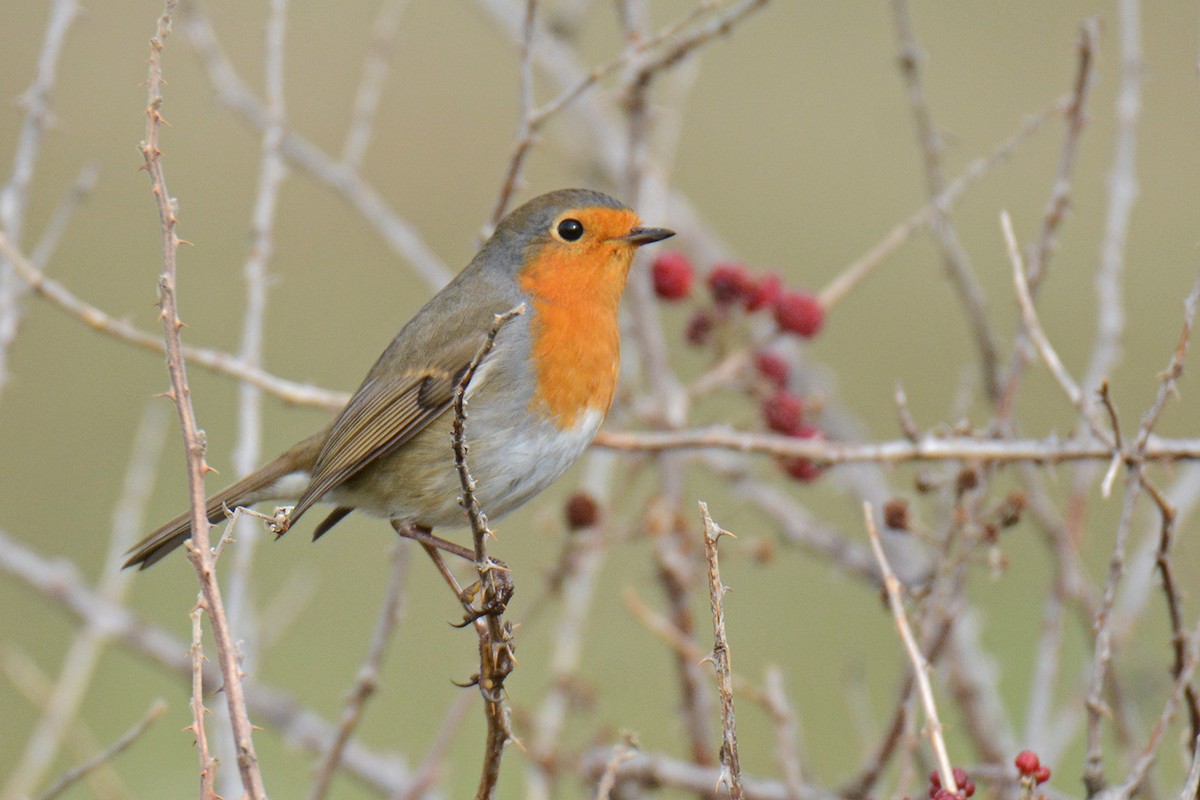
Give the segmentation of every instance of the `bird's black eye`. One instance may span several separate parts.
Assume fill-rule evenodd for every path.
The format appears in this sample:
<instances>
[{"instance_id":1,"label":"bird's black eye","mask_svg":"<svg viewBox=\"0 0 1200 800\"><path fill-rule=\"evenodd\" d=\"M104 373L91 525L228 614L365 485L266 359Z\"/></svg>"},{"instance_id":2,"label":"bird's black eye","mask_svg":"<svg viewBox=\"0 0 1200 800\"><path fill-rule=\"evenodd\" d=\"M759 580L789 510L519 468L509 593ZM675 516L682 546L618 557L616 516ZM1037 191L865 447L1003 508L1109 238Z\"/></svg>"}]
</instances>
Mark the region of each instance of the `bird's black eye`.
<instances>
[{"instance_id":1,"label":"bird's black eye","mask_svg":"<svg viewBox=\"0 0 1200 800\"><path fill-rule=\"evenodd\" d=\"M584 225L579 221L571 217L560 222L557 227L557 234L564 240L570 242L576 241L581 238L584 232Z\"/></svg>"}]
</instances>

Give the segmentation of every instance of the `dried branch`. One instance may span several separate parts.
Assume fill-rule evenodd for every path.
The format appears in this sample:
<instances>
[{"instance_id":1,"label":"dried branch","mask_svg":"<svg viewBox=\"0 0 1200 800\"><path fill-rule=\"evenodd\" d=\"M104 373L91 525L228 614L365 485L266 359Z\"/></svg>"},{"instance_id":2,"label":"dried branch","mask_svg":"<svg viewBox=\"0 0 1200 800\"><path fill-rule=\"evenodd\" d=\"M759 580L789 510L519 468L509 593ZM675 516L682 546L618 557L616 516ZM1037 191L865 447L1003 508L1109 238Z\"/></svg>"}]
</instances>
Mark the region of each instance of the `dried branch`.
<instances>
[{"instance_id":1,"label":"dried branch","mask_svg":"<svg viewBox=\"0 0 1200 800\"><path fill-rule=\"evenodd\" d=\"M271 122L262 134L260 167L251 224L249 252L242 269L247 293L238 358L250 368L261 369L269 287L268 268L274 249L273 232L281 186L287 174L281 150L285 121L284 75L284 44L287 14L287 0L270 0L264 42L266 114ZM239 632L241 667L247 674L255 671L261 638L258 634L258 618L254 608L251 571L257 543L262 535L262 528L252 516L239 514L227 525L226 534L239 540L228 577L228 611L231 628ZM232 454L235 473L240 478L255 470L262 461L262 390L243 381L238 387L237 440ZM227 737L218 737L218 750L226 762L236 760L237 754L231 750ZM238 788L232 784L224 787L224 794L234 795Z\"/></svg>"},{"instance_id":2,"label":"dried branch","mask_svg":"<svg viewBox=\"0 0 1200 800\"><path fill-rule=\"evenodd\" d=\"M192 664L188 645L160 627L149 624L129 611L88 588L77 567L70 561L46 559L0 529L0 570L18 579L46 598L57 603L82 623L105 631L112 639L183 680L191 681ZM325 752L336 734L335 728L312 710L300 704L287 692L257 682L246 687L247 706L258 722L277 729L283 739L291 745L317 754ZM356 742L350 742L345 753L342 766L365 784L391 794L409 789L409 771L399 756L377 753ZM205 692L215 692L223 686L223 676L215 666L205 664L203 675Z\"/></svg>"},{"instance_id":3,"label":"dried branch","mask_svg":"<svg viewBox=\"0 0 1200 800\"><path fill-rule=\"evenodd\" d=\"M1117 127L1112 169L1109 180L1109 199L1096 278L1097 301L1096 334L1091 359L1082 384L1093 391L1109 374L1117 362L1125 318L1121 283L1123 272L1126 240L1132 211L1138 196L1136 157L1136 135L1140 116L1142 73L1140 2L1136 0L1121 0L1117 5L1117 22L1121 64L1121 78L1116 105L1116 121Z\"/></svg>"},{"instance_id":4,"label":"dried branch","mask_svg":"<svg viewBox=\"0 0 1200 800\"><path fill-rule=\"evenodd\" d=\"M1097 438L1111 445L1115 442L1095 409L1088 402L1078 384L1070 375L1042 329L1032 298L1021 253L1014 234L1010 217L1006 211L1000 213L1000 222L1013 272L1014 283L1025 327L1041 358L1064 393Z\"/></svg>"},{"instance_id":5,"label":"dried branch","mask_svg":"<svg viewBox=\"0 0 1200 800\"><path fill-rule=\"evenodd\" d=\"M764 696L776 728L776 760L784 777L784 781L793 797L800 798L805 790L800 754L800 733L795 712L788 699L784 685L783 671L776 666L771 665L766 668L764 679Z\"/></svg>"},{"instance_id":6,"label":"dried branch","mask_svg":"<svg viewBox=\"0 0 1200 800\"><path fill-rule=\"evenodd\" d=\"M70 188L60 200L54 210L29 258L38 269L44 268L57 248L75 212L91 195L99 181L100 165L93 162L82 169Z\"/></svg>"},{"instance_id":7,"label":"dried branch","mask_svg":"<svg viewBox=\"0 0 1200 800\"><path fill-rule=\"evenodd\" d=\"M486 540L491 535L486 516L475 493L476 484L470 473L467 461L466 428L467 413L465 408L467 388L479 367L491 352L497 335L505 324L527 311L523 303L505 313L496 315L488 334L461 377L455 389L453 408L452 443L455 464L463 493L460 500L472 529L476 570L483 592L481 611L474 615L474 624L480 640L480 670L477 680L484 701L487 732L481 777L476 796L477 800L490 800L495 794L504 746L514 738L503 702L504 682L515 666L512 649L512 627L502 617L504 606L511 593L511 586L503 588L497 574L499 568L487 555Z\"/></svg>"},{"instance_id":8,"label":"dried branch","mask_svg":"<svg viewBox=\"0 0 1200 800\"><path fill-rule=\"evenodd\" d=\"M627 739L615 745L612 749L612 756L605 765L604 769L596 783L595 800L609 800L613 789L615 788L617 771L620 764L633 758L635 743Z\"/></svg>"},{"instance_id":9,"label":"dried branch","mask_svg":"<svg viewBox=\"0 0 1200 800\"><path fill-rule=\"evenodd\" d=\"M456 696L449 709L442 717L442 724L434 736L433 741L423 761L415 770L407 786L391 795L395 800L419 800L425 797L428 790L439 776L446 753L461 725L470 706L470 696L464 693Z\"/></svg>"},{"instance_id":10,"label":"dried branch","mask_svg":"<svg viewBox=\"0 0 1200 800\"><path fill-rule=\"evenodd\" d=\"M45 34L33 83L19 99L26 111L13 157L13 171L9 181L0 191L0 231L17 246L22 239L30 191L37 161L45 135L54 122L51 100L56 80L59 61L63 51L67 34L81 10L76 0L55 0L51 6ZM8 352L17 334L21 318L20 302L24 293L23 284L14 273L14 269L6 256L0 259L0 392L8 381Z\"/></svg>"},{"instance_id":11,"label":"dried branch","mask_svg":"<svg viewBox=\"0 0 1200 800\"><path fill-rule=\"evenodd\" d=\"M190 613L192 636L191 646L189 649L192 671L191 699L189 705L192 716L191 729L194 735L196 751L199 764L200 788L200 800L214 800L216 796L216 776L218 765L217 759L211 755L205 718L208 711L204 704L204 666L206 659L203 652L202 618L204 611L202 598L200 598ZM188 542L185 547L192 548L192 543Z\"/></svg>"},{"instance_id":12,"label":"dried branch","mask_svg":"<svg viewBox=\"0 0 1200 800\"><path fill-rule=\"evenodd\" d=\"M161 354L167 351L162 337L145 333L127 322L113 317L80 299L61 284L37 269L28 257L24 256L4 234L0 232L0 252L13 266L34 292L61 310L99 332L149 351ZM199 348L180 343L181 353L187 363L251 384L289 404L335 410L342 408L349 399L349 394L326 390L312 385L293 382L266 373L225 352L208 348Z\"/></svg>"},{"instance_id":13,"label":"dried branch","mask_svg":"<svg viewBox=\"0 0 1200 800\"><path fill-rule=\"evenodd\" d=\"M728 590L720 580L717 543L721 535L731 535L712 520L706 503L700 501L699 505L704 528L703 534L707 565L709 593L713 617L714 642L712 653L708 658L713 664L716 672L721 708L723 743L721 750L722 775L719 781L728 785L731 800L744 800L745 796L738 753L731 670L731 655L726 634L723 604L723 596Z\"/></svg>"},{"instance_id":14,"label":"dried branch","mask_svg":"<svg viewBox=\"0 0 1200 800\"><path fill-rule=\"evenodd\" d=\"M1102 721L1112 713L1104 701L1104 691L1112 657L1112 633L1110 623L1110 614L1115 597L1117 585L1124 571L1126 546L1137 498L1142 488L1136 470L1131 470L1127 476L1121 512L1103 594L1093 624L1095 639L1086 705L1087 709L1087 746L1083 778L1089 799L1104 789L1106 784L1103 774L1103 756Z\"/></svg>"},{"instance_id":15,"label":"dried branch","mask_svg":"<svg viewBox=\"0 0 1200 800\"><path fill-rule=\"evenodd\" d=\"M947 274L959 296L978 350L984 387L988 397L995 400L999 393L997 366L998 344L987 315L984 294L947 210L935 204L931 208L930 229L939 245ZM907 0L891 0L900 52L899 62L908 90L909 102L916 126L922 154L928 193L933 200L944 192L945 182L941 161L943 145L932 118L922 79L921 66L924 56L916 42Z\"/></svg>"},{"instance_id":16,"label":"dried branch","mask_svg":"<svg viewBox=\"0 0 1200 800\"><path fill-rule=\"evenodd\" d=\"M1190 688L1200 652L1200 625L1186 638L1185 649L1186 654L1179 672L1175 677L1172 689L1147 742L1140 756L1122 784L1105 793L1105 800L1126 800L1142 788L1151 767L1154 763L1169 726L1178 708L1181 699Z\"/></svg>"},{"instance_id":17,"label":"dried branch","mask_svg":"<svg viewBox=\"0 0 1200 800\"><path fill-rule=\"evenodd\" d=\"M77 631L64 657L61 671L43 705L42 715L29 737L20 760L12 770L0 796L6 799L28 797L53 763L69 726L77 717L109 639L108 631L104 627L88 623ZM111 533L103 564L98 594L111 603L123 603L128 592L131 574L120 570L123 554L144 528L144 513L153 487L165 435L165 413L148 407L135 435L121 495L114 507Z\"/></svg>"},{"instance_id":18,"label":"dried branch","mask_svg":"<svg viewBox=\"0 0 1200 800\"><path fill-rule=\"evenodd\" d=\"M387 59L409 0L383 0L372 27L369 49L364 59L361 79L359 83L341 156L341 163L356 171L360 170L371 139L375 119L382 96L382 86L388 70Z\"/></svg>"},{"instance_id":19,"label":"dried branch","mask_svg":"<svg viewBox=\"0 0 1200 800\"><path fill-rule=\"evenodd\" d=\"M224 680L224 691L232 724L243 787L252 800L265 800L266 794L253 743L252 728L246 709L241 669L216 577L205 504L204 476L209 469L204 459L205 445L197 424L180 345L180 322L176 296L176 255L180 240L176 233L175 202L168 192L159 147L163 84L161 56L171 29L176 0L167 0L151 45L146 137L141 147L158 209L163 239L163 271L159 281L159 298L173 398L179 415L187 460L188 483L192 516L190 557L199 578Z\"/></svg>"},{"instance_id":20,"label":"dried branch","mask_svg":"<svg viewBox=\"0 0 1200 800\"><path fill-rule=\"evenodd\" d=\"M405 258L413 269L431 288L439 289L453 277L442 261L428 245L414 226L395 212L386 201L358 172L353 164L336 160L294 130L285 128L281 145L282 152L295 166L307 172L341 196L374 228L393 250ZM199 57L219 102L259 131L267 130L271 123L261 100L240 78L218 44L212 25L199 7L191 3L181 19L182 28Z\"/></svg>"},{"instance_id":21,"label":"dried branch","mask_svg":"<svg viewBox=\"0 0 1200 800\"><path fill-rule=\"evenodd\" d=\"M949 210L968 188L1009 157L1051 119L1071 106L1071 96L1065 96L1056 99L1040 111L1025 118L1018 130L1002 142L988 155L976 159L934 199L903 222L895 226L881 242L842 270L817 296L821 304L826 310L837 304L905 243L920 228L930 223L938 209Z\"/></svg>"},{"instance_id":22,"label":"dried branch","mask_svg":"<svg viewBox=\"0 0 1200 800\"><path fill-rule=\"evenodd\" d=\"M721 777L720 766L702 765L660 754L626 751L623 758L614 760L612 748L604 747L585 754L579 766L580 773L591 783L598 782L607 770L612 770L614 787L627 783L647 790L676 789L702 796L710 796ZM743 778L745 800L836 800L839 794L809 786L805 792L797 796L784 784L777 780L748 777Z\"/></svg>"},{"instance_id":23,"label":"dried branch","mask_svg":"<svg viewBox=\"0 0 1200 800\"><path fill-rule=\"evenodd\" d=\"M1056 248L1058 230L1064 220L1070 204L1071 183L1082 133L1087 121L1086 106L1094 76L1099 33L1099 21L1094 18L1083 21L1081 28L1078 50L1079 58L1074 88L1070 103L1065 112L1066 128L1057 171L1048 202L1043 214L1042 226L1036 243L1029 253L1027 274L1031 297L1035 296L1047 269L1050 257ZM1002 387L997 408L997 415L1003 422L1013 410L1017 391L1029 360L1028 331L1022 326L1015 338L1012 354L1002 380Z\"/></svg>"},{"instance_id":24,"label":"dried branch","mask_svg":"<svg viewBox=\"0 0 1200 800\"><path fill-rule=\"evenodd\" d=\"M883 549L875 521L874 511L869 503L864 503L864 518L872 549L881 571L889 605L912 667L926 719L926 727L933 749L942 786L953 794L958 791L942 733L943 727L940 722L929 676L930 665L916 642L906 616L901 595L901 585L891 568Z\"/></svg>"},{"instance_id":25,"label":"dried branch","mask_svg":"<svg viewBox=\"0 0 1200 800\"><path fill-rule=\"evenodd\" d=\"M553 777L544 766L552 761L562 741L563 730L571 705L572 686L582 660L584 646L588 639L588 614L595 598L597 583L608 549L602 519L597 524L570 531L567 535L569 552L553 579L561 595L561 611L555 625L551 651L547 659L550 683L534 716L532 736L528 737L530 767L527 772L526 800L548 800L552 795L551 781ZM600 480L584 480L584 490L591 499L601 505L609 499L607 490ZM593 453L589 466L612 459L612 454L598 460Z\"/></svg>"},{"instance_id":26,"label":"dried branch","mask_svg":"<svg viewBox=\"0 0 1200 800\"><path fill-rule=\"evenodd\" d=\"M1081 23L1078 46L1078 65L1070 103L1065 113L1066 127L1059 162L1050 197L1043 213L1042 228L1028 259L1028 275L1031 292L1035 293L1045 273L1050 256L1055 250L1057 233L1070 206L1071 179L1073 175L1083 131L1088 121L1087 102L1094 79L1100 27L1099 19L1092 17Z\"/></svg>"},{"instance_id":27,"label":"dried branch","mask_svg":"<svg viewBox=\"0 0 1200 800\"><path fill-rule=\"evenodd\" d=\"M44 792L38 796L36 800L53 800L61 795L77 782L85 777L92 771L109 762L137 741L166 712L167 706L164 700L158 699L153 702L144 717L110 746L86 761L67 771Z\"/></svg>"},{"instance_id":28,"label":"dried branch","mask_svg":"<svg viewBox=\"0 0 1200 800\"><path fill-rule=\"evenodd\" d=\"M345 706L336 736L325 753L318 768L309 800L322 800L327 796L348 744L361 719L367 702L377 689L382 665L393 636L403 614L410 549L402 543L396 548L392 561L392 574L367 652Z\"/></svg>"},{"instance_id":29,"label":"dried branch","mask_svg":"<svg viewBox=\"0 0 1200 800\"><path fill-rule=\"evenodd\" d=\"M774 456L807 458L822 464L878 463L895 464L917 461L984 461L1000 463L1029 462L1036 464L1054 464L1077 461L1109 461L1113 454L1110 446L1098 442L1084 443L1056 438L1000 440L962 436L926 436L915 442L907 439L874 443L836 442L734 430L724 426L676 431L602 431L596 438L596 445L618 451L654 452L713 449L760 453ZM1150 436L1142 456L1145 461L1194 461L1200 458L1200 439L1173 439Z\"/></svg>"}]
</instances>

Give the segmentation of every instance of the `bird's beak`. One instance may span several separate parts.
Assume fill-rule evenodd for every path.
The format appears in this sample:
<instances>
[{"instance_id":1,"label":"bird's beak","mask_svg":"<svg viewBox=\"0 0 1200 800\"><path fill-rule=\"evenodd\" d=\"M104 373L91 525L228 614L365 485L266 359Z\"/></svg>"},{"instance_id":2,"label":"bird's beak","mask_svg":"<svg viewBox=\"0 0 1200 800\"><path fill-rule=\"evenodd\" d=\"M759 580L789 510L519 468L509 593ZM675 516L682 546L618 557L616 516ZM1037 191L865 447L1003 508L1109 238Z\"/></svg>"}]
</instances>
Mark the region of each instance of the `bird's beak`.
<instances>
[{"instance_id":1,"label":"bird's beak","mask_svg":"<svg viewBox=\"0 0 1200 800\"><path fill-rule=\"evenodd\" d=\"M619 241L625 242L635 246L640 246L666 239L675 235L675 231L664 228L657 228L635 227L626 236L620 237Z\"/></svg>"}]
</instances>

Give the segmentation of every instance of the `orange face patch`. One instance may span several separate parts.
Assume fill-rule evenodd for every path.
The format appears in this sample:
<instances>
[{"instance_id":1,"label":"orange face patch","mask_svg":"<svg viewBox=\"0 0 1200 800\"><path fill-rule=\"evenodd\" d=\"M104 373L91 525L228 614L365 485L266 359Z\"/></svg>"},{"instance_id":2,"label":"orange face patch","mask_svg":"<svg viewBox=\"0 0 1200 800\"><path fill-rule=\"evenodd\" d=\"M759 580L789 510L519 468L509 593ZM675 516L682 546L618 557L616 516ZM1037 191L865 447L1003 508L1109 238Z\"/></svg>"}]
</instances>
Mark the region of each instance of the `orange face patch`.
<instances>
[{"instance_id":1,"label":"orange face patch","mask_svg":"<svg viewBox=\"0 0 1200 800\"><path fill-rule=\"evenodd\" d=\"M551 223L550 240L534 253L519 275L520 285L532 298L531 347L536 383L533 403L552 413L560 428L571 428L588 409L606 413L613 400L619 367L619 334L616 314L636 245L620 240L641 223L637 215L630 210L593 207L565 211Z\"/></svg>"}]
</instances>

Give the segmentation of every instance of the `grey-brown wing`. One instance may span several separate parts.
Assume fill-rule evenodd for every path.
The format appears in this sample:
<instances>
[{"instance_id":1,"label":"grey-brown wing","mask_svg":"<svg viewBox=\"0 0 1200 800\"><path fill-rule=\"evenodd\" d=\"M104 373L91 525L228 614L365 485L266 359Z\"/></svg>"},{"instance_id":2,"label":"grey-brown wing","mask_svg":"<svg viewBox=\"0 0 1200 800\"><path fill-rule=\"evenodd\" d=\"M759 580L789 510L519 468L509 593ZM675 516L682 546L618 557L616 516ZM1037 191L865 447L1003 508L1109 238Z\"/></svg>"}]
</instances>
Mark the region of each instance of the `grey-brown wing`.
<instances>
[{"instance_id":1,"label":"grey-brown wing","mask_svg":"<svg viewBox=\"0 0 1200 800\"><path fill-rule=\"evenodd\" d=\"M315 462L309 484L289 515L289 525L329 491L345 482L375 460L401 447L451 407L456 386L475 351L465 349L460 353L447 355L441 364L395 376L380 375L371 377L356 393L332 428Z\"/></svg>"}]
</instances>

